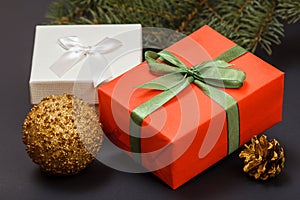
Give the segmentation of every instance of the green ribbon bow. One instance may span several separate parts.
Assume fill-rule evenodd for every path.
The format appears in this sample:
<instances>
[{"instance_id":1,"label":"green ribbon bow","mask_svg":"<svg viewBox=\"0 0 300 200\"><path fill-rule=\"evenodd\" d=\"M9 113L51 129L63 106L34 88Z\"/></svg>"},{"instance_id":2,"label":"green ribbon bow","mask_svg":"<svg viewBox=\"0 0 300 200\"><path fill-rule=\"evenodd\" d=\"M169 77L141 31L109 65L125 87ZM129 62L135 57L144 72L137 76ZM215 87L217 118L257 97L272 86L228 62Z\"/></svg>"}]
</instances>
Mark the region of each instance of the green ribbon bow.
<instances>
[{"instance_id":1,"label":"green ribbon bow","mask_svg":"<svg viewBox=\"0 0 300 200\"><path fill-rule=\"evenodd\" d=\"M228 67L233 65L228 63L233 60L246 53L247 51L243 48L239 46L234 46L219 56L215 59L210 61L206 61L189 68L181 61L166 49L158 53L150 51L145 52L145 58L149 66L151 73L161 76L138 87L164 91L142 104L133 110L130 116L130 140L131 152L136 153L141 153L140 138L140 131L143 119L163 105L192 83L196 85L208 96L222 107L223 107L226 112L227 127L228 135L228 155L239 147L239 112L236 100L231 96L222 90L217 89L216 87L227 88L239 88L242 86L246 76L244 72L240 70ZM141 163L141 158L139 154L132 154L133 158L138 162ZM158 58L163 62L157 62Z\"/></svg>"}]
</instances>

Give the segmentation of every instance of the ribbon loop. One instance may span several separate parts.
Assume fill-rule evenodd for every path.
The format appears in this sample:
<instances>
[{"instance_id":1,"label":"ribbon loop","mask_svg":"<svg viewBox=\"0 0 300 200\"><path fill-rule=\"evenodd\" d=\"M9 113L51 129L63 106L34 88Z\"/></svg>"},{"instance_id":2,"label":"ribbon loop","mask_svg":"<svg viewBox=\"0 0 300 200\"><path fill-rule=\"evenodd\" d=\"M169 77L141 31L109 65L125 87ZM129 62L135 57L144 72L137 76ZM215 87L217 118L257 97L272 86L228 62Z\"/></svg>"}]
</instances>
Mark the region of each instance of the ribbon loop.
<instances>
[{"instance_id":1,"label":"ribbon loop","mask_svg":"<svg viewBox=\"0 0 300 200\"><path fill-rule=\"evenodd\" d=\"M61 77L75 65L85 57L88 59L84 62L82 67L89 67L91 73L94 86L95 87L112 76L110 71L109 66L107 66L108 62L102 54L109 53L117 49L122 46L121 41L111 38L105 38L93 46L85 46L81 44L79 38L75 36L71 36L67 37L63 37L58 39L58 43L61 47L67 51L54 63L49 68L59 77Z\"/></svg>"},{"instance_id":2,"label":"ribbon loop","mask_svg":"<svg viewBox=\"0 0 300 200\"><path fill-rule=\"evenodd\" d=\"M78 37L74 36L70 36L68 37L63 37L58 39L58 44L63 48L66 50L68 50L74 47L79 46L80 46L79 39Z\"/></svg>"},{"instance_id":3,"label":"ribbon loop","mask_svg":"<svg viewBox=\"0 0 300 200\"><path fill-rule=\"evenodd\" d=\"M197 78L197 79L213 86L225 88L239 88L242 86L246 76L244 72L240 70L232 68L225 68L221 66L215 66L211 66L203 68L197 69L199 70L194 70L194 76L199 78Z\"/></svg>"},{"instance_id":4,"label":"ribbon loop","mask_svg":"<svg viewBox=\"0 0 300 200\"><path fill-rule=\"evenodd\" d=\"M187 69L187 67L184 63L171 53L170 52L166 50L162 50L162 51L158 53L158 54L162 60L164 62L168 62L172 64L173 64L173 66L184 69Z\"/></svg>"},{"instance_id":5,"label":"ribbon loop","mask_svg":"<svg viewBox=\"0 0 300 200\"><path fill-rule=\"evenodd\" d=\"M162 75L174 72L184 72L184 71L170 65L158 62L157 59L160 58L160 55L155 52L151 51L146 51L145 53L145 57L146 61L149 66L149 68L150 72L156 75Z\"/></svg>"}]
</instances>

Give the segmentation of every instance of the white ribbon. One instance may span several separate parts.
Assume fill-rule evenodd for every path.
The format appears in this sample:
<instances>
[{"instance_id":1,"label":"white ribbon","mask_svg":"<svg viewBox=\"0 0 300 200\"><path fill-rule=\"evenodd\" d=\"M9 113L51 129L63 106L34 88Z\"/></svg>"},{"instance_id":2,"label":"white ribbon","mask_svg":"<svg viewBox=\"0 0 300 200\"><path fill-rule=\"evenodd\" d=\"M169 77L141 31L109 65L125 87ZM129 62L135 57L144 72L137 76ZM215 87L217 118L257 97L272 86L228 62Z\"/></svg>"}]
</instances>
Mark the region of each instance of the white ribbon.
<instances>
[{"instance_id":1,"label":"white ribbon","mask_svg":"<svg viewBox=\"0 0 300 200\"><path fill-rule=\"evenodd\" d=\"M104 56L102 55L113 51L117 49L122 45L121 41L111 38L105 38L94 46L85 46L81 44L78 37L74 36L67 37L63 37L58 40L58 44L67 51L49 68L59 77L61 77L68 71L77 63L84 58L87 57L84 63L83 62L83 67L88 66L91 72L94 86L95 87L102 82L111 78L112 74L110 70L107 65L108 63Z\"/></svg>"}]
</instances>

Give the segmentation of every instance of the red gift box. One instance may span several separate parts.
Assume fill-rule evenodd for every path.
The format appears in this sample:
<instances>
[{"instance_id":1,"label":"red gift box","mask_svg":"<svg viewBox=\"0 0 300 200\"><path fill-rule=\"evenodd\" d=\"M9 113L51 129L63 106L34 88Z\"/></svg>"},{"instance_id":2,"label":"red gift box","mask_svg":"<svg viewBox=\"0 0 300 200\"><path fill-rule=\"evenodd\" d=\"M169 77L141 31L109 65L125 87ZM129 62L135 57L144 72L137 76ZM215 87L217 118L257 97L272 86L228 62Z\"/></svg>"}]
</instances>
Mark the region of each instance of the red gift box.
<instances>
[{"instance_id":1,"label":"red gift box","mask_svg":"<svg viewBox=\"0 0 300 200\"><path fill-rule=\"evenodd\" d=\"M227 113L223 108L209 97L198 87L194 83L190 85L169 101L144 119L141 127L139 143L141 151L141 164L148 169L174 189L181 185L218 161L228 155L228 125L226 119ZM238 104L239 114L239 135L238 142L240 146L249 141L252 136L259 134L275 124L281 121L282 117L284 74L280 71L249 52L248 52L230 62L233 68L239 69L245 72L246 76L243 86L238 89L219 89L224 91L235 99ZM99 87L98 91L99 99L100 119L107 137L116 145L131 154L132 144L129 127L130 123L130 114L137 107L161 93L161 91L152 90L136 87L158 77L150 72L148 65L144 62L116 79ZM167 49L181 59L186 65L191 66L217 57L235 45L235 44L206 25Z\"/></svg>"}]
</instances>

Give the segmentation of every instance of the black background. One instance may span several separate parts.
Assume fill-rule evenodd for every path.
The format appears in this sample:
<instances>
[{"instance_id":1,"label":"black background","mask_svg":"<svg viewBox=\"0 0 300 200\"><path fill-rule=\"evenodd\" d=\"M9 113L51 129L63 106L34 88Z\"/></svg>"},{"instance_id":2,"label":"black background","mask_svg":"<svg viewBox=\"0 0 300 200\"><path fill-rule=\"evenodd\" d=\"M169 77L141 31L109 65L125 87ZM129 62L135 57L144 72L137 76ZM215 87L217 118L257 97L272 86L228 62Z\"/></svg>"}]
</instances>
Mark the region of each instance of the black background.
<instances>
[{"instance_id":1,"label":"black background","mask_svg":"<svg viewBox=\"0 0 300 200\"><path fill-rule=\"evenodd\" d=\"M32 163L25 151L25 147L21 140L22 123L31 106L29 102L29 94L28 85L34 37L34 26L45 22L44 14L51 0L12 0L0 2L1 29L0 33L1 93L1 108L0 115L1 119L0 158L0 199L141 199L244 199L299 199L300 195L300 138L299 134L300 124L299 104L300 94L299 88L300 66L300 54L299 50L300 38L300 24L286 25L286 34L282 45L274 47L272 57L259 50L256 54L286 73L283 121L266 132L269 137L278 139L286 151L286 166L282 174L276 178L263 183L254 181L243 174L242 169L242 162L238 157L238 151L232 154L179 188L175 192L150 173L142 174L133 174L116 171L96 161L85 170L76 176L64 177L55 177L42 174L37 165Z\"/></svg>"}]
</instances>

